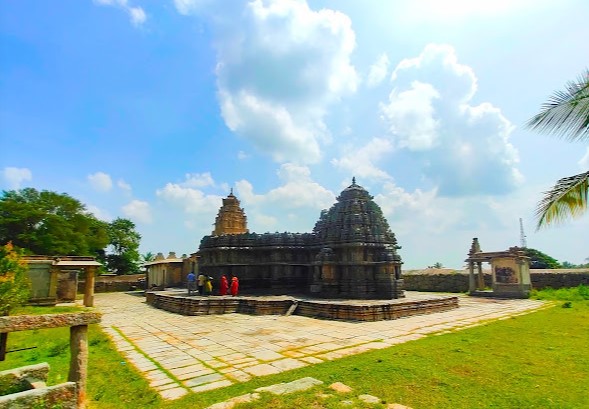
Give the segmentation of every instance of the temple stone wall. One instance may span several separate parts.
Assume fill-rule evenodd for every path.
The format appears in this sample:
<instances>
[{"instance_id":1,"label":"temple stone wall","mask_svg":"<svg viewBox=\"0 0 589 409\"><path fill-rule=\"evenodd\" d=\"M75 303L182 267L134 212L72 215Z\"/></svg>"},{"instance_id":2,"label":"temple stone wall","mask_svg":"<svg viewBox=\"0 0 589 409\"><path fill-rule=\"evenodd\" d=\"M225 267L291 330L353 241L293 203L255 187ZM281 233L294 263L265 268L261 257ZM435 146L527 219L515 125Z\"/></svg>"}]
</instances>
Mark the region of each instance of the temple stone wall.
<instances>
[{"instance_id":1,"label":"temple stone wall","mask_svg":"<svg viewBox=\"0 0 589 409\"><path fill-rule=\"evenodd\" d=\"M367 191L356 183L353 177L352 184L342 191L330 209L323 210L311 233L248 233L244 211L239 206L239 201L232 193L225 199L217 217L212 235L202 238L198 252L200 272L212 277L217 282L222 274L239 277L241 290L251 294L259 291L265 291L271 294L298 294L307 293L315 297L369 299L388 299L404 297L400 275L401 257L396 253L400 247L381 210Z\"/></svg>"},{"instance_id":2,"label":"temple stone wall","mask_svg":"<svg viewBox=\"0 0 589 409\"><path fill-rule=\"evenodd\" d=\"M441 269L427 269L425 270L412 270L403 272L404 286L406 290L415 291L450 292L467 292L469 287L468 278L468 271L461 270ZM535 270L531 269L530 274L533 288L537 289L552 288L556 289L560 288L575 287L582 284L589 286L589 269L575 269ZM490 271L485 271L485 284L488 288L492 284Z\"/></svg>"},{"instance_id":3,"label":"temple stone wall","mask_svg":"<svg viewBox=\"0 0 589 409\"><path fill-rule=\"evenodd\" d=\"M123 275L117 276L107 275L97 276L95 280L94 293L112 292L118 292L131 291L141 289L145 289L145 274L137 274L133 275ZM85 281L83 280L78 282L77 288L79 293L84 293L85 289Z\"/></svg>"}]
</instances>

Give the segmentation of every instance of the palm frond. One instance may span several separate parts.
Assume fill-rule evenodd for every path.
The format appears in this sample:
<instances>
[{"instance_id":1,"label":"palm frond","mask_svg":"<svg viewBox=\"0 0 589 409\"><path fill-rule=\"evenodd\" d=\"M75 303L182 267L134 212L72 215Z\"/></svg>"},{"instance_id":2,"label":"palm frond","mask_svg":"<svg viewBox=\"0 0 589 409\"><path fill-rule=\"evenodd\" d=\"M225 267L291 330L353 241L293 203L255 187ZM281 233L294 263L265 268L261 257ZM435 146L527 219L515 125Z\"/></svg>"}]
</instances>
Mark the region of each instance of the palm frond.
<instances>
[{"instance_id":1,"label":"palm frond","mask_svg":"<svg viewBox=\"0 0 589 409\"><path fill-rule=\"evenodd\" d=\"M579 140L589 139L589 68L575 80L567 83L564 90L557 91L541 106L541 111L527 122L526 126L531 129L546 133L554 133L555 135L563 137L572 141Z\"/></svg>"},{"instance_id":2,"label":"palm frond","mask_svg":"<svg viewBox=\"0 0 589 409\"><path fill-rule=\"evenodd\" d=\"M538 229L551 223L558 223L569 217L577 217L583 214L587 210L588 204L589 182L589 172L585 172L577 175L560 179L551 190L547 191L536 209L536 215L538 219L537 228Z\"/></svg>"}]
</instances>

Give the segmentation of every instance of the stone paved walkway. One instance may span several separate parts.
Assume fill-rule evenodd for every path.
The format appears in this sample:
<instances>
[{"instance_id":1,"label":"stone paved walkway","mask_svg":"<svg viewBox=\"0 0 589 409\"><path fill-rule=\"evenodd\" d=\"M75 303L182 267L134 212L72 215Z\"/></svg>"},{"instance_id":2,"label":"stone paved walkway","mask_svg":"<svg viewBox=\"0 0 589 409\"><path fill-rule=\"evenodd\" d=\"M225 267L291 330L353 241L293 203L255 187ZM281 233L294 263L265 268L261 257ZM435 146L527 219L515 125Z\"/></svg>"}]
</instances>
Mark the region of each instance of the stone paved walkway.
<instances>
[{"instance_id":1,"label":"stone paved walkway","mask_svg":"<svg viewBox=\"0 0 589 409\"><path fill-rule=\"evenodd\" d=\"M503 319L541 308L547 304L534 300L498 300L460 296L460 308L450 311L387 321L369 322L351 322L320 320L299 316L252 316L237 314L202 316L182 316L147 306L143 297L121 293L96 294L95 304L103 314L102 326L128 360L139 369L164 399L175 399L191 392L195 393L247 381L253 377L277 373L374 349L385 348L432 334L464 329L491 320ZM407 292L409 298L413 292Z\"/></svg>"}]
</instances>

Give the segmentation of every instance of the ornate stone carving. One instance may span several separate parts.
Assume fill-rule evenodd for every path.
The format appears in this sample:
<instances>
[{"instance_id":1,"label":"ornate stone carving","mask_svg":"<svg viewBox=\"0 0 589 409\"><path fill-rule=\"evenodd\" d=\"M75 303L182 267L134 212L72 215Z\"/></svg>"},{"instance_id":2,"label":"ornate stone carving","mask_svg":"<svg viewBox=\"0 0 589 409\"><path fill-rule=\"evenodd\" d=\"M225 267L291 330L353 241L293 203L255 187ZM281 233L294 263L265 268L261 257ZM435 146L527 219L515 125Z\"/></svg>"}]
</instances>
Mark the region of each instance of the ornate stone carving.
<instances>
[{"instance_id":1,"label":"ornate stone carving","mask_svg":"<svg viewBox=\"0 0 589 409\"><path fill-rule=\"evenodd\" d=\"M240 277L240 288L249 293L259 290L280 294L297 294L309 292L317 296L337 298L375 298L384 299L399 298L404 296L400 275L401 257L396 253L400 247L381 210L367 191L356 183L354 178L351 185L342 191L334 205L328 210L323 210L311 233L248 233L245 224L245 217L237 199L232 193L225 199L217 217L213 234L202 239L199 251L199 265L205 274L215 276L235 274ZM236 220L243 216L242 232L233 229L235 225L230 226L228 220Z\"/></svg>"}]
</instances>

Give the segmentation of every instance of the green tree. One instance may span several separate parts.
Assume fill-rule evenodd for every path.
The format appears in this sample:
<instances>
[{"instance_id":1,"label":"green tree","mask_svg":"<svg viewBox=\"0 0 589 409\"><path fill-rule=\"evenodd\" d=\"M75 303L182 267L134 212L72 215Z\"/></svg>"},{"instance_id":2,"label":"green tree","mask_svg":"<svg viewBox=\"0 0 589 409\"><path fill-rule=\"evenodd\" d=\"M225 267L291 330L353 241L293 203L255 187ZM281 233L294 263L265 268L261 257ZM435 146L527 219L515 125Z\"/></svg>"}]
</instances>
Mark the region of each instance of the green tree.
<instances>
[{"instance_id":1,"label":"green tree","mask_svg":"<svg viewBox=\"0 0 589 409\"><path fill-rule=\"evenodd\" d=\"M26 188L21 190L3 191L0 197L0 243L12 241L13 245L34 254L59 255L100 255L108 243L107 224L95 218L92 214L88 212L83 204L65 193L61 194L49 191L38 191L32 188Z\"/></svg>"},{"instance_id":2,"label":"green tree","mask_svg":"<svg viewBox=\"0 0 589 409\"><path fill-rule=\"evenodd\" d=\"M577 80L567 83L564 91L556 91L542 107L540 112L528 121L528 127L538 131L557 135L573 141L589 141L589 69L585 71ZM578 217L586 212L588 205L589 183L589 171L577 175L566 177L558 180L553 188L545 193L536 210L538 221L537 225L538 229L553 222L559 222L569 217Z\"/></svg>"},{"instance_id":3,"label":"green tree","mask_svg":"<svg viewBox=\"0 0 589 409\"><path fill-rule=\"evenodd\" d=\"M117 218L108 225L109 246L112 252L106 255L106 259L108 270L120 275L123 274L135 274L139 273L139 267L140 255L138 250L141 238L140 234L135 231L135 224L130 220L121 218Z\"/></svg>"},{"instance_id":4,"label":"green tree","mask_svg":"<svg viewBox=\"0 0 589 409\"><path fill-rule=\"evenodd\" d=\"M27 276L27 264L21 259L21 255L13 246L10 242L0 247L0 315L8 315L13 308L21 305L28 300L30 292L30 283Z\"/></svg>"},{"instance_id":5,"label":"green tree","mask_svg":"<svg viewBox=\"0 0 589 409\"><path fill-rule=\"evenodd\" d=\"M149 252L145 253L140 256L140 260L141 264L144 264L154 260L155 258L155 254L152 252Z\"/></svg>"},{"instance_id":6,"label":"green tree","mask_svg":"<svg viewBox=\"0 0 589 409\"><path fill-rule=\"evenodd\" d=\"M556 269L561 268L561 264L557 260L546 254L538 250L530 248L525 249L526 256L530 257L530 269Z\"/></svg>"}]
</instances>

